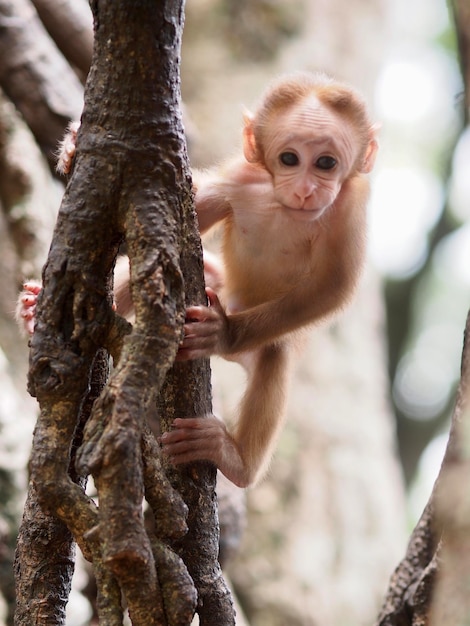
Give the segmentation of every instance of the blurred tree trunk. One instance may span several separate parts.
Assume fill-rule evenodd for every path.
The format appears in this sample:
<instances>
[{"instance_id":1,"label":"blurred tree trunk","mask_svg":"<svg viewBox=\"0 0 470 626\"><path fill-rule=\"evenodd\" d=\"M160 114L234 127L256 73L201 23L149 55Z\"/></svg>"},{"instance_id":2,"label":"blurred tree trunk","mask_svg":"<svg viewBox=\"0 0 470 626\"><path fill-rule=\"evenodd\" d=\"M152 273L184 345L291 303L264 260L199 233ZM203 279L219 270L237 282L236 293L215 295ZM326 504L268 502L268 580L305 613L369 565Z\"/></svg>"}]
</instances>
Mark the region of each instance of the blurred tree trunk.
<instances>
[{"instance_id":1,"label":"blurred tree trunk","mask_svg":"<svg viewBox=\"0 0 470 626\"><path fill-rule=\"evenodd\" d=\"M62 136L64 128L70 119L78 119L82 106L81 98L82 89L78 78L49 37L33 6L29 0L0 0L0 16L2 20L2 26L0 34L0 84L9 98L13 101L32 131L40 146L53 168L55 159L54 154L58 141Z\"/></svg>"},{"instance_id":2,"label":"blurred tree trunk","mask_svg":"<svg viewBox=\"0 0 470 626\"><path fill-rule=\"evenodd\" d=\"M447 447L439 475L424 511L410 538L405 555L393 574L376 626L461 626L468 623L470 612L470 565L468 557L470 546L470 500L468 492L470 403L470 313L467 319L462 360L461 378Z\"/></svg>"},{"instance_id":3,"label":"blurred tree trunk","mask_svg":"<svg viewBox=\"0 0 470 626\"><path fill-rule=\"evenodd\" d=\"M464 0L452 0L450 4L453 14L456 31L460 63L465 90L465 120L468 125L470 118L470 5Z\"/></svg>"},{"instance_id":4,"label":"blurred tree trunk","mask_svg":"<svg viewBox=\"0 0 470 626\"><path fill-rule=\"evenodd\" d=\"M2 295L0 302L0 386L2 390L0 404L0 470L2 477L0 484L0 521L2 528L0 542L0 587L7 600L6 623L10 626L13 622L13 609L14 605L12 559L25 488L25 467L30 448L32 426L37 410L37 404L25 391L27 364L26 340L21 337L13 316L19 288L24 277L39 276L41 266L45 259L55 218L63 187L52 179L48 165L38 147L32 134L13 105L0 89L0 243L1 255L0 288Z\"/></svg>"},{"instance_id":5,"label":"blurred tree trunk","mask_svg":"<svg viewBox=\"0 0 470 626\"><path fill-rule=\"evenodd\" d=\"M377 626L461 626L469 623L470 607L470 502L468 486L468 478L470 463L470 312L465 329L460 382L447 447L439 474L428 502L419 521L410 538L406 553L393 574ZM470 11L468 3L463 0L453 0L452 5L465 90L466 121L468 126L470 107Z\"/></svg>"}]
</instances>

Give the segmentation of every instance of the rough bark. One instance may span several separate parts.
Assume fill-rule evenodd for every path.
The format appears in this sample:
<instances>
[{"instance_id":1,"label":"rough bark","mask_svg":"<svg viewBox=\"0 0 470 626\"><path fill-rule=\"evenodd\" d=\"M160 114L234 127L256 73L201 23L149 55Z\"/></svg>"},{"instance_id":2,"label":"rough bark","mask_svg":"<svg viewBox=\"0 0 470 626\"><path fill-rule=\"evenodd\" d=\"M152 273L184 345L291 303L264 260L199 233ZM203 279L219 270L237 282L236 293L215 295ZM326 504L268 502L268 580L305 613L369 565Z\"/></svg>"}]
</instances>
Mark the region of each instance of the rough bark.
<instances>
[{"instance_id":1,"label":"rough bark","mask_svg":"<svg viewBox=\"0 0 470 626\"><path fill-rule=\"evenodd\" d=\"M29 388L39 401L41 412L36 426L31 461L31 483L17 550L18 624L63 624L63 606L45 601L44 592L62 578L60 592L65 599L70 582L73 538L93 563L98 585L98 614L103 624L120 624L123 616L118 598L123 591L133 625L188 624L194 612L197 588L201 624L234 624L231 602L217 563L217 523L214 493L214 469L200 464L173 478L189 504L189 534L185 541L187 507L166 478L158 460L159 451L148 423L154 415L157 396L177 352L185 308L184 295L194 303L203 299L202 264L191 270L190 256L200 252L179 105L179 58L183 19L182 1L92 1L95 29L94 59L85 90L85 103L73 172L63 200L43 276L43 288L38 303L36 329L31 342ZM160 404L167 412L161 417L166 424L176 414L202 414L208 406L209 379L208 362L174 368ZM112 311L111 274L119 245L125 240L131 263L131 288L137 317L133 329ZM32 539L50 527L54 528L53 538L64 536L61 562L50 563L44 543L36 545ZM23 575L22 563L28 550L34 577L42 560L40 594ZM145 495L155 517L155 532L148 532L144 524L141 505ZM83 482L92 473L99 496L99 506L84 493ZM104 388L107 349L114 357L114 371ZM179 542L193 580L189 578L185 563L167 544ZM33 602L37 608L33 621L26 610ZM78 445L76 470L69 467ZM185 394L174 394L174 388L185 385ZM44 517L32 515L39 506Z\"/></svg>"},{"instance_id":2,"label":"rough bark","mask_svg":"<svg viewBox=\"0 0 470 626\"><path fill-rule=\"evenodd\" d=\"M15 624L22 625L37 624L44 625L65 624L65 608L69 595L74 565L75 547L69 530L58 518L44 513L38 502L35 486L31 483L25 507L23 521L18 539L15 563L16 593L16 601Z\"/></svg>"},{"instance_id":3,"label":"rough bark","mask_svg":"<svg viewBox=\"0 0 470 626\"><path fill-rule=\"evenodd\" d=\"M174 484L189 507L188 524L188 533L173 544L186 564L198 591L198 610L201 626L229 626L235 623L233 606L231 596L223 578L218 560L219 544L219 533L213 531L218 522L217 513L217 498L215 490L216 469L208 463L198 463L178 472L171 472ZM160 407L165 416L165 427L176 417L184 415L188 417L210 413L211 408L206 400L210 381L204 361L197 361L199 371L193 369L185 371L182 366L174 370L168 378L161 397ZM192 404L187 402L187 392L180 393L185 388L189 390L193 400Z\"/></svg>"}]
</instances>

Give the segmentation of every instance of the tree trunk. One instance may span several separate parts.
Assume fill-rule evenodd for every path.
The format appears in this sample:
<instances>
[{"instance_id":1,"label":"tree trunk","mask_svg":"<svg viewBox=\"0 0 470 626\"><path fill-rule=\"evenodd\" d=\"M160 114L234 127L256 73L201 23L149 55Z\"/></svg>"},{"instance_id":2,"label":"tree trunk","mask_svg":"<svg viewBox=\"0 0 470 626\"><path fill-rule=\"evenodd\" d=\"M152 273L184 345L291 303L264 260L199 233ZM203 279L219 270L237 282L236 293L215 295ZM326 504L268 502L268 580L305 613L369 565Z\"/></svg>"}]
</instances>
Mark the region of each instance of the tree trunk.
<instances>
[{"instance_id":1,"label":"tree trunk","mask_svg":"<svg viewBox=\"0 0 470 626\"><path fill-rule=\"evenodd\" d=\"M125 1L95 0L92 4L95 28L94 58L86 86L84 108L74 167L59 213L38 302L36 328L31 344L29 390L38 399L41 411L34 433L30 486L17 548L16 569L18 594L16 624L64 624L64 606L69 590L75 540L93 565L98 585L98 612L103 624L122 624L120 596L123 591L133 625L190 624L197 594L200 622L205 625L234 623L231 601L217 562L217 521L214 494L215 470L207 464L197 464L171 476L190 506L186 524L187 506L167 480L159 459L159 450L149 425L155 414L155 403L178 348L186 300L203 302L202 260L191 196L191 187L179 107L179 58L183 19L182 1ZM210 409L208 360L175 368L167 382L160 404L162 423L167 425L174 415L200 415ZM133 329L112 310L112 270L120 244L125 241L131 264L131 289L137 317ZM155 517L155 532L149 532L143 524L142 503L144 496ZM83 488L90 472L97 488L99 505L87 496ZM114 358L114 368L106 386L108 351ZM177 546L192 575L190 579L184 562L169 545ZM199 264L192 270L189 258L199 253ZM175 387L186 389L176 401Z\"/></svg>"}]
</instances>

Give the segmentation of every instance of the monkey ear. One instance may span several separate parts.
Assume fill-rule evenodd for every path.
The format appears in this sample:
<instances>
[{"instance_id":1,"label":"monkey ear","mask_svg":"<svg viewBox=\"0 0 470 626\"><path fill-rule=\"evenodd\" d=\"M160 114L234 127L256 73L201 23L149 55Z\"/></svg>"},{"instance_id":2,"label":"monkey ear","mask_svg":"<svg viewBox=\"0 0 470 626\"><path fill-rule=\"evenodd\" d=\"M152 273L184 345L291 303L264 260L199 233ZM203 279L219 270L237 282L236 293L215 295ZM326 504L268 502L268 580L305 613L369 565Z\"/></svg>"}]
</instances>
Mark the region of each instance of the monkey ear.
<instances>
[{"instance_id":1,"label":"monkey ear","mask_svg":"<svg viewBox=\"0 0 470 626\"><path fill-rule=\"evenodd\" d=\"M373 168L378 148L378 143L376 138L376 134L382 125L377 123L373 125L370 131L369 135L370 139L369 144L366 151L360 171L363 173L369 173Z\"/></svg>"},{"instance_id":2,"label":"monkey ear","mask_svg":"<svg viewBox=\"0 0 470 626\"><path fill-rule=\"evenodd\" d=\"M243 149L244 155L246 159L249 163L254 163L259 161L259 153L257 147L253 129L253 125L254 115L246 109L243 115L244 126L243 131Z\"/></svg>"}]
</instances>

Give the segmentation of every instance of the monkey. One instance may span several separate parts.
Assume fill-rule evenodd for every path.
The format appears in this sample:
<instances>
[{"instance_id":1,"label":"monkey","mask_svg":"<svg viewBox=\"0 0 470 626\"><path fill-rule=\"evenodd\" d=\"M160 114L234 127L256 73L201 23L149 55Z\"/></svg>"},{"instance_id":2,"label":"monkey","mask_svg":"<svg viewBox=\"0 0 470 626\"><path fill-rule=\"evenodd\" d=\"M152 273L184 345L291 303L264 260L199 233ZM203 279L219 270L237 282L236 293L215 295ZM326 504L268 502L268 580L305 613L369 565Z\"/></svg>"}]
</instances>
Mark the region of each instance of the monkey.
<instances>
[{"instance_id":1,"label":"monkey","mask_svg":"<svg viewBox=\"0 0 470 626\"><path fill-rule=\"evenodd\" d=\"M352 296L364 263L366 239L366 207L370 188L366 176L373 169L377 148L376 127L370 120L363 99L351 88L323 75L300 73L276 80L267 90L254 114L245 114L243 133L243 155L213 171L195 177L197 213L201 234L217 223L222 223L222 254L224 275L219 281L223 286L218 294L208 285L209 306L188 307L185 337L178 355L179 361L217 354L226 357L239 357L248 372L247 388L238 413L237 424L231 433L216 417L176 419L171 430L161 436L164 451L175 464L204 459L212 460L230 480L243 488L256 482L265 471L283 421L290 367L296 331L331 316L345 306Z\"/></svg>"},{"instance_id":2,"label":"monkey","mask_svg":"<svg viewBox=\"0 0 470 626\"><path fill-rule=\"evenodd\" d=\"M41 283L38 280L30 279L23 282L22 290L18 298L15 310L15 317L20 331L22 335L32 335L34 331L35 317L37 297L42 287Z\"/></svg>"},{"instance_id":3,"label":"monkey","mask_svg":"<svg viewBox=\"0 0 470 626\"><path fill-rule=\"evenodd\" d=\"M80 125L80 121L73 121L68 124L67 130L63 138L60 142L56 154L57 158L56 171L60 174L64 175L69 173L75 153L77 136Z\"/></svg>"},{"instance_id":4,"label":"monkey","mask_svg":"<svg viewBox=\"0 0 470 626\"><path fill-rule=\"evenodd\" d=\"M366 243L366 214L369 189L368 174L373 168L378 147L376 126L371 122L364 99L351 87L321 73L299 72L276 79L267 89L254 113L245 112L243 119L242 154L206 172L193 171L196 212L201 235L218 225L222 229L221 261L204 252L207 305L189 306L186 311L183 339L176 360L185 361L215 355L240 362L247 371L247 384L234 427L230 429L215 415L175 419L170 429L159 437L163 453L175 465L201 460L212 461L230 481L242 488L256 484L266 472L283 422L296 335L306 327L328 320L346 306L354 292L364 264ZM24 309L19 315L26 317L32 296L25 294ZM127 289L127 279L114 287L118 292ZM73 157L73 150L67 149L65 170ZM117 311L127 316L131 311L122 309L117 301Z\"/></svg>"}]
</instances>

